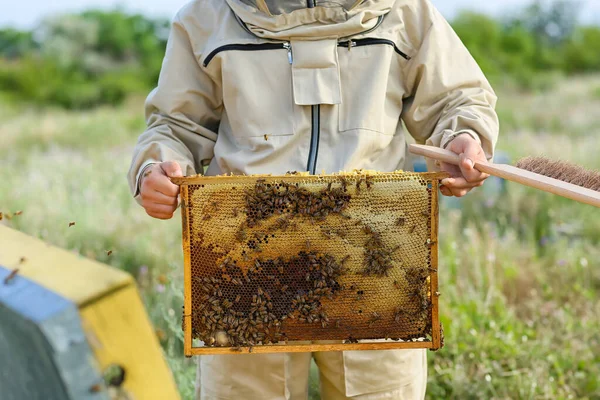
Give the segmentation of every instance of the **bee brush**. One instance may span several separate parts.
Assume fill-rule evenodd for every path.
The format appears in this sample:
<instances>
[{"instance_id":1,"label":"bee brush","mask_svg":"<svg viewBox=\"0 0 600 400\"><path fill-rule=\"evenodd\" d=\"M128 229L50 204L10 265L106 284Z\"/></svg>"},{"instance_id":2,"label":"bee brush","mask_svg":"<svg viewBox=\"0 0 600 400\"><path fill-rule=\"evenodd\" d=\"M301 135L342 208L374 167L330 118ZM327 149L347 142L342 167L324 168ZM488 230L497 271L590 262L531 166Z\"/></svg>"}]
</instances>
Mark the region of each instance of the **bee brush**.
<instances>
[{"instance_id":1,"label":"bee brush","mask_svg":"<svg viewBox=\"0 0 600 400\"><path fill-rule=\"evenodd\" d=\"M565 197L576 201L594 206L600 207L600 172L587 170L577 165L561 161L555 161L544 158L529 157L523 159L515 166L500 164L475 162L474 168L482 172L544 191ZM424 156L433 159L455 165L459 164L460 160L459 156L451 151L431 146L412 144L408 147L411 153Z\"/></svg>"}]
</instances>

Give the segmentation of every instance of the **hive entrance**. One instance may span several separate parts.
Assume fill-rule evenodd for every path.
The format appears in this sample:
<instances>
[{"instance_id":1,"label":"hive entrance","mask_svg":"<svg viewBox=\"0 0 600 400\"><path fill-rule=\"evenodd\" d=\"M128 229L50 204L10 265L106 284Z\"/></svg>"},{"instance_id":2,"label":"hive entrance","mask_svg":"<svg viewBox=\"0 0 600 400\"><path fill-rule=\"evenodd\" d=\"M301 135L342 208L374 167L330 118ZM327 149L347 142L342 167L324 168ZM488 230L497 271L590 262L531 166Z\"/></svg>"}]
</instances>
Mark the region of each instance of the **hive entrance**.
<instances>
[{"instance_id":1,"label":"hive entrance","mask_svg":"<svg viewBox=\"0 0 600 400\"><path fill-rule=\"evenodd\" d=\"M354 174L315 176L235 176L177 178L181 186L185 264L185 333L186 355L246 351L265 352L392 348L440 348L441 342L437 305L437 187L441 174L392 173L372 174ZM192 339L200 340L203 347L192 347Z\"/></svg>"}]
</instances>

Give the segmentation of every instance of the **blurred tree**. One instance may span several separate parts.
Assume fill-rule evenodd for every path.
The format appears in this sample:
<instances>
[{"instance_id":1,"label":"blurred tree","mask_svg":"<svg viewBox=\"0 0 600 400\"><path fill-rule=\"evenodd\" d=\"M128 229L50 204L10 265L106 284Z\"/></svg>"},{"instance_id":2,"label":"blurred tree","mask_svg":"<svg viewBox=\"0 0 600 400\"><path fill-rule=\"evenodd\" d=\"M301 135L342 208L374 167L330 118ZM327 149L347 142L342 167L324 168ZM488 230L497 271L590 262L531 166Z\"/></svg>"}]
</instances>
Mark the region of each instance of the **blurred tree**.
<instances>
[{"instance_id":1,"label":"blurred tree","mask_svg":"<svg viewBox=\"0 0 600 400\"><path fill-rule=\"evenodd\" d=\"M148 18L138 14L129 15L119 10L107 11L92 10L77 14L61 15L46 19L33 32L22 32L11 30L0 31L0 90L13 92L30 101L41 103L51 103L70 108L86 108L105 103L119 103L129 92L146 91L156 83L162 62L170 25L168 20ZM14 60L8 64L7 59Z\"/></svg>"},{"instance_id":2,"label":"blurred tree","mask_svg":"<svg viewBox=\"0 0 600 400\"><path fill-rule=\"evenodd\" d=\"M169 20L149 18L139 14L129 14L119 9L110 11L90 10L77 14L59 15L45 20L31 32L8 29L0 30L0 90L29 101L41 104L52 104L70 108L93 107L100 104L116 104L133 92L146 92L156 84L160 70L170 27ZM456 32L491 80L508 79L525 89L543 89L550 86L556 73L576 73L600 71L600 26L580 26L576 25L579 0L535 0L508 20L501 21L488 16L471 12L463 12L452 23Z\"/></svg>"},{"instance_id":3,"label":"blurred tree","mask_svg":"<svg viewBox=\"0 0 600 400\"><path fill-rule=\"evenodd\" d=\"M0 55L8 59L12 59L21 57L37 49L37 45L33 39L33 36L31 32L20 31L9 28L9 29L0 29Z\"/></svg>"}]
</instances>

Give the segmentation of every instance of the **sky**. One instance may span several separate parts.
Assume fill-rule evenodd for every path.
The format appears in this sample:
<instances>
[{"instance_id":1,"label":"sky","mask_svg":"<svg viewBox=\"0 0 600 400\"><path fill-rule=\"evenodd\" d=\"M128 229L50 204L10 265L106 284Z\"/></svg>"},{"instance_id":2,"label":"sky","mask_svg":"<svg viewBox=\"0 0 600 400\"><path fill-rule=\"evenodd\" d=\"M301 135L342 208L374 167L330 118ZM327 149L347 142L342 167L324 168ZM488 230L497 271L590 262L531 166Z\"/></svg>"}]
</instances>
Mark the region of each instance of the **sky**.
<instances>
[{"instance_id":1,"label":"sky","mask_svg":"<svg viewBox=\"0 0 600 400\"><path fill-rule=\"evenodd\" d=\"M49 15L75 11L91 8L113 8L118 6L130 11L143 13L152 16L163 16L171 18L180 7L190 0L23 0L19 1L9 0L3 0L4 6L0 7L0 27L9 26L24 29L32 28L43 18ZM498 15L514 12L524 5L529 4L531 0L489 0L485 1L463 0L431 0L449 20L461 9L470 9ZM600 0L581 0L582 6L581 13L582 21L600 23Z\"/></svg>"}]
</instances>

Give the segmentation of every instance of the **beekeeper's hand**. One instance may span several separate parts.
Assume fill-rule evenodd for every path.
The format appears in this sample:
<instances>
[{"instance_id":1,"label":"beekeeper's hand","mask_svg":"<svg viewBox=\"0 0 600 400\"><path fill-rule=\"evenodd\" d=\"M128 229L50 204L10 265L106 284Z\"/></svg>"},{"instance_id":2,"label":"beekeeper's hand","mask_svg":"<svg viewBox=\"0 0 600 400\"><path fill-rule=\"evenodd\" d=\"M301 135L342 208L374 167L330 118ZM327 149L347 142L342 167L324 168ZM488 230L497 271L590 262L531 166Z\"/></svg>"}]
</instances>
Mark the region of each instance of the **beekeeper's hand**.
<instances>
[{"instance_id":1,"label":"beekeeper's hand","mask_svg":"<svg viewBox=\"0 0 600 400\"><path fill-rule=\"evenodd\" d=\"M452 151L460 156L460 162L459 166L449 164L441 162L440 166L441 170L449 173L451 177L441 181L440 190L443 195L461 197L465 195L474 188L482 185L489 175L474 169L474 162L487 162L485 154L480 144L469 134L461 134L452 140L448 145L446 149Z\"/></svg>"},{"instance_id":2,"label":"beekeeper's hand","mask_svg":"<svg viewBox=\"0 0 600 400\"><path fill-rule=\"evenodd\" d=\"M172 183L169 178L183 176L181 167L177 162L165 162L152 164L145 169L142 174L140 184L140 194L142 201L142 205L145 209L147 214L155 218L166 220L171 218L178 205L179 186Z\"/></svg>"}]
</instances>

